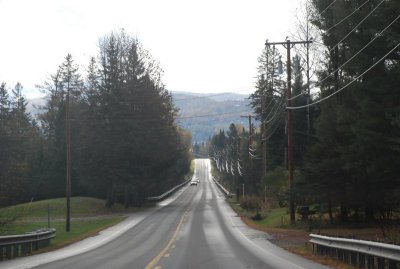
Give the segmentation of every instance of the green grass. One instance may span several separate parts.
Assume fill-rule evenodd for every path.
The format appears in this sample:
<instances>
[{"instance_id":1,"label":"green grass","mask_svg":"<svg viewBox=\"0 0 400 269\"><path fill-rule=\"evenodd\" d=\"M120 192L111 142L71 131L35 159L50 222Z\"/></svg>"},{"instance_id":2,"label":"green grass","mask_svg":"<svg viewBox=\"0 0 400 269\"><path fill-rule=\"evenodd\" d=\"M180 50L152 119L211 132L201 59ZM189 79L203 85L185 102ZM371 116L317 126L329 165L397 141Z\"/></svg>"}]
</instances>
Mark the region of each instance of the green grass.
<instances>
[{"instance_id":1,"label":"green grass","mask_svg":"<svg viewBox=\"0 0 400 269\"><path fill-rule=\"evenodd\" d=\"M276 208L274 209L270 209L265 213L266 215L262 220L258 221L254 221L256 224L265 227L272 228L281 227L285 227L289 225L290 223L290 217L288 213L286 208Z\"/></svg>"},{"instance_id":2,"label":"green grass","mask_svg":"<svg viewBox=\"0 0 400 269\"><path fill-rule=\"evenodd\" d=\"M288 213L286 208L272 208L274 209L262 210L261 214L263 217L263 219L258 221L252 221L257 225L263 227L271 228L275 228L279 227L281 228L285 228L289 227L290 221L290 216ZM257 212L250 212L244 209L237 203L236 198L229 198L228 201L235 212L240 216L248 218L252 218Z\"/></svg>"},{"instance_id":3,"label":"green grass","mask_svg":"<svg viewBox=\"0 0 400 269\"><path fill-rule=\"evenodd\" d=\"M65 222L56 222L52 224L52 228L56 228L56 237L51 241L50 248L58 248L94 235L100 231L106 228L116 224L125 218L121 216L117 216L115 217L111 217L93 220L77 221L71 221L71 227L70 232L65 232Z\"/></svg>"},{"instance_id":4,"label":"green grass","mask_svg":"<svg viewBox=\"0 0 400 269\"><path fill-rule=\"evenodd\" d=\"M52 249L56 249L96 234L100 231L121 221L125 218L124 214L133 212L139 210L136 208L125 210L123 205L117 204L111 209L105 207L105 201L100 199L84 197L73 197L71 200L71 228L68 234L65 230L66 202L64 198L46 200L27 203L0 209L0 235L23 234L41 228L48 228L48 208L50 208L50 227L56 229L56 237L51 240L50 246L39 251L44 251Z\"/></svg>"},{"instance_id":5,"label":"green grass","mask_svg":"<svg viewBox=\"0 0 400 269\"><path fill-rule=\"evenodd\" d=\"M48 200L38 201L18 205L0 209L0 218L15 218L19 219L32 218L47 218L48 212L48 206L50 209L50 214L51 218L56 218L65 217L66 213L66 198L57 198ZM71 200L71 217L83 217L103 215L127 212L121 204L117 204L112 208L105 208L105 201L97 198L81 197L73 197Z\"/></svg>"},{"instance_id":6,"label":"green grass","mask_svg":"<svg viewBox=\"0 0 400 269\"><path fill-rule=\"evenodd\" d=\"M65 221L55 221L50 223L50 227L56 229L56 237L52 239L49 247L45 249L56 249L61 247L83 239L90 236L94 235L100 231L117 223L125 218L122 216L107 217L98 219L81 220L71 221L70 233L65 231ZM5 225L2 230L2 235L17 234L22 234L28 231L31 231L42 228L47 228L48 224L47 222L16 222Z\"/></svg>"}]
</instances>

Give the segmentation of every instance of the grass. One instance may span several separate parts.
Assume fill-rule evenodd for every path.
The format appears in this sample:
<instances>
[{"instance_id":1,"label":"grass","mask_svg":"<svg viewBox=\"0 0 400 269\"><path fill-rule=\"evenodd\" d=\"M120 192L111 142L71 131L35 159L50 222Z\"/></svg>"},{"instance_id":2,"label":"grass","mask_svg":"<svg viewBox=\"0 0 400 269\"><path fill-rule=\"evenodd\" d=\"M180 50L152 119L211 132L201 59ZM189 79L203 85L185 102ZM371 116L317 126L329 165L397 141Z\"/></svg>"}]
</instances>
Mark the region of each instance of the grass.
<instances>
[{"instance_id":1,"label":"grass","mask_svg":"<svg viewBox=\"0 0 400 269\"><path fill-rule=\"evenodd\" d=\"M52 222L50 227L56 229L56 237L51 240L50 246L42 250L54 250L94 235L106 228L116 224L125 218L122 216L116 216L112 217L108 217L99 219L81 220L71 221L71 227L70 232L65 232L65 221L60 221L60 220ZM47 228L47 222L19 222L6 225L3 230L3 235L10 234L22 234L28 231L31 231L42 228Z\"/></svg>"},{"instance_id":2,"label":"grass","mask_svg":"<svg viewBox=\"0 0 400 269\"><path fill-rule=\"evenodd\" d=\"M272 228L280 228L289 227L290 221L290 217L288 213L286 208L274 208L266 210L264 208L261 213L264 218L258 221L251 221L256 225L261 227ZM228 202L234 210L239 216L244 217L250 219L257 213L255 212L251 212L246 210L241 207L239 203L237 203L236 198L228 198Z\"/></svg>"},{"instance_id":3,"label":"grass","mask_svg":"<svg viewBox=\"0 0 400 269\"><path fill-rule=\"evenodd\" d=\"M275 208L266 210L262 210L263 219L258 221L252 220L251 217L255 215L255 212L250 212L245 210L237 203L236 199L229 199L228 201L233 209L243 220L248 226L268 233L275 238L272 242L291 252L304 257L315 262L326 265L333 268L342 269L354 269L354 267L350 265L334 259L314 254L311 244L308 241L308 237L310 226L307 224L298 221L295 227L290 227L290 217L286 208ZM327 234L335 233L340 234L349 232L349 230L338 227L332 228L331 226L330 229L320 230L323 234L326 230ZM365 233L367 231L363 230L361 231Z\"/></svg>"},{"instance_id":4,"label":"grass","mask_svg":"<svg viewBox=\"0 0 400 269\"><path fill-rule=\"evenodd\" d=\"M95 235L100 231L113 225L123 220L126 213L131 213L139 209L131 209L125 210L123 206L119 204L110 209L105 207L105 201L100 199L84 197L73 197L71 200L71 227L70 232L65 232L65 226L66 204L65 198L53 199L28 203L0 209L0 235L22 234L28 232L41 228L48 228L48 212L50 212L50 227L56 229L56 237L52 239L49 247L39 250L41 252L56 249L91 236Z\"/></svg>"},{"instance_id":5,"label":"grass","mask_svg":"<svg viewBox=\"0 0 400 269\"><path fill-rule=\"evenodd\" d=\"M48 214L48 207L50 210L50 218L56 218L65 217L66 213L66 198L57 198L48 200L38 201L27 203L0 209L0 218L14 218L18 219L41 218L47 218ZM105 208L105 201L97 198L81 197L71 197L71 217L83 217L103 215L120 213L124 213L126 212L123 206L117 203L113 208Z\"/></svg>"},{"instance_id":6,"label":"grass","mask_svg":"<svg viewBox=\"0 0 400 269\"><path fill-rule=\"evenodd\" d=\"M271 209L266 213L266 217L263 219L259 221L254 221L256 224L265 227L271 228L275 228L280 227L280 228L287 227L290 222L290 217L288 213L286 208L274 208L276 209Z\"/></svg>"}]
</instances>

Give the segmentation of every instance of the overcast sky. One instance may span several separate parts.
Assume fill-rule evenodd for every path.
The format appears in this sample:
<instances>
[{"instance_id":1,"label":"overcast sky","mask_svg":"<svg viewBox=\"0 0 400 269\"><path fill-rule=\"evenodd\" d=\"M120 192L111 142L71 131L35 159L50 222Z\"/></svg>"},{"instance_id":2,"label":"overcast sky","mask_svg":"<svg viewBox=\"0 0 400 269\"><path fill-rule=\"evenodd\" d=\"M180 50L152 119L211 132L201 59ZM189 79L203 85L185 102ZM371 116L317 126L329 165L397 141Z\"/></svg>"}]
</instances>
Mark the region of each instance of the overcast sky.
<instances>
[{"instance_id":1,"label":"overcast sky","mask_svg":"<svg viewBox=\"0 0 400 269\"><path fill-rule=\"evenodd\" d=\"M24 94L29 97L35 96L34 85L42 83L48 76L56 71L66 55L70 52L83 71L90 57L97 55L97 44L100 37L122 28L128 33L136 37L159 63L164 72L163 80L168 90L212 93L225 92L248 93L253 91L256 73L257 61L267 38L271 41L284 41L290 30L293 32L295 11L301 5L299 0L155 0L0 0L0 81L5 81L11 87L19 80L25 88Z\"/></svg>"}]
</instances>

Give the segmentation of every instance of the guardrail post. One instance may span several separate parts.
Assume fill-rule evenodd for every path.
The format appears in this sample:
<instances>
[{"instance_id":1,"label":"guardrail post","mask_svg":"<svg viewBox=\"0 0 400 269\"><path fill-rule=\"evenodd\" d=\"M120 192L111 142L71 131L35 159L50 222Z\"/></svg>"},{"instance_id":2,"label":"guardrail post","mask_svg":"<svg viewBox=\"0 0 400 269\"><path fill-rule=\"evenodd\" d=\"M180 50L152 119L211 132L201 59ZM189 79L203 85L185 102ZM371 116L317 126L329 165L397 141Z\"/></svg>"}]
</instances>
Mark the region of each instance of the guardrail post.
<instances>
[{"instance_id":1,"label":"guardrail post","mask_svg":"<svg viewBox=\"0 0 400 269\"><path fill-rule=\"evenodd\" d=\"M344 250L343 253L343 261L347 263L349 263L349 252L346 250Z\"/></svg>"},{"instance_id":2,"label":"guardrail post","mask_svg":"<svg viewBox=\"0 0 400 269\"><path fill-rule=\"evenodd\" d=\"M25 255L30 253L31 251L31 244L29 243L24 243L23 245L22 243L21 249L22 255Z\"/></svg>"},{"instance_id":3,"label":"guardrail post","mask_svg":"<svg viewBox=\"0 0 400 269\"><path fill-rule=\"evenodd\" d=\"M337 249L333 248L331 248L330 255L331 258L336 258L337 256Z\"/></svg>"},{"instance_id":4,"label":"guardrail post","mask_svg":"<svg viewBox=\"0 0 400 269\"><path fill-rule=\"evenodd\" d=\"M357 255L356 253L352 251L351 253L350 251L350 261L351 265L355 266L356 264L357 266Z\"/></svg>"},{"instance_id":5,"label":"guardrail post","mask_svg":"<svg viewBox=\"0 0 400 269\"><path fill-rule=\"evenodd\" d=\"M35 252L36 251L40 248L39 247L37 240L36 242L32 242L32 248Z\"/></svg>"},{"instance_id":6,"label":"guardrail post","mask_svg":"<svg viewBox=\"0 0 400 269\"><path fill-rule=\"evenodd\" d=\"M344 251L339 249L338 249L337 253L338 257L338 260L343 261L344 259Z\"/></svg>"},{"instance_id":7,"label":"guardrail post","mask_svg":"<svg viewBox=\"0 0 400 269\"><path fill-rule=\"evenodd\" d=\"M359 253L359 265L358 263L359 268L365 269L365 254Z\"/></svg>"},{"instance_id":8,"label":"guardrail post","mask_svg":"<svg viewBox=\"0 0 400 269\"><path fill-rule=\"evenodd\" d=\"M322 249L321 251L322 247L321 245L317 245L316 247L316 251L318 255L322 255Z\"/></svg>"},{"instance_id":9,"label":"guardrail post","mask_svg":"<svg viewBox=\"0 0 400 269\"><path fill-rule=\"evenodd\" d=\"M379 269L399 269L398 265L400 262L400 246L398 245L375 242L362 240L358 240L346 238L337 238L314 234L310 234L310 241L313 245L313 248L318 254L322 255L326 254L341 261L349 263L355 267L358 263L358 268Z\"/></svg>"},{"instance_id":10,"label":"guardrail post","mask_svg":"<svg viewBox=\"0 0 400 269\"><path fill-rule=\"evenodd\" d=\"M12 257L12 246L6 246L6 257L7 259L11 259Z\"/></svg>"},{"instance_id":11,"label":"guardrail post","mask_svg":"<svg viewBox=\"0 0 400 269\"><path fill-rule=\"evenodd\" d=\"M368 255L367 260L367 268L370 269L374 269L375 267L374 256Z\"/></svg>"},{"instance_id":12,"label":"guardrail post","mask_svg":"<svg viewBox=\"0 0 400 269\"><path fill-rule=\"evenodd\" d=\"M16 244L15 246L14 244L13 253L13 257L19 257L20 255L20 248L21 244Z\"/></svg>"},{"instance_id":13,"label":"guardrail post","mask_svg":"<svg viewBox=\"0 0 400 269\"><path fill-rule=\"evenodd\" d=\"M385 259L383 258L378 257L377 260L378 269L385 269Z\"/></svg>"}]
</instances>

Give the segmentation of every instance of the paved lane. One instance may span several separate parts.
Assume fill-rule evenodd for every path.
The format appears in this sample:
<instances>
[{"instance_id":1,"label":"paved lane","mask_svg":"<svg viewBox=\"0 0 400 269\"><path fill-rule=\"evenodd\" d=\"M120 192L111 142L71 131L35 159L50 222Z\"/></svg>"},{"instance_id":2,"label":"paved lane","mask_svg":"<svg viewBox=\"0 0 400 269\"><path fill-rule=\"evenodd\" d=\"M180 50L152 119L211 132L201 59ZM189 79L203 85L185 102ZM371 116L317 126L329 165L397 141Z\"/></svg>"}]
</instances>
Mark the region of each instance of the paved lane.
<instances>
[{"instance_id":1,"label":"paved lane","mask_svg":"<svg viewBox=\"0 0 400 269\"><path fill-rule=\"evenodd\" d=\"M217 188L211 180L209 160L201 159L196 161L196 168L197 176L201 182L197 189L194 199L184 219L184 223L173 245L159 261L156 268L279 268L327 268L286 252L267 241L268 236L264 233L248 228L225 202L225 197ZM193 185L191 188L196 189Z\"/></svg>"},{"instance_id":2,"label":"paved lane","mask_svg":"<svg viewBox=\"0 0 400 269\"><path fill-rule=\"evenodd\" d=\"M52 254L39 255L21 259L22 263L16 260L11 267L3 267L0 262L0 268L29 268L33 267L46 269L63 268L86 269L92 268L101 269L119 269L132 268L159 269L168 268L173 269L230 268L273 268L296 269L327 268L289 253L268 242L266 234L247 227L226 203L223 195L211 180L209 159L196 159L196 175L200 180L200 184L196 186L188 186L184 188L174 201L162 207L145 212L136 221L133 226L117 237L98 247L87 248L86 252L76 255L60 255L61 259L52 259L47 262L43 259L49 258ZM100 235L98 240L103 240ZM95 241L96 237L90 239Z\"/></svg>"}]
</instances>

